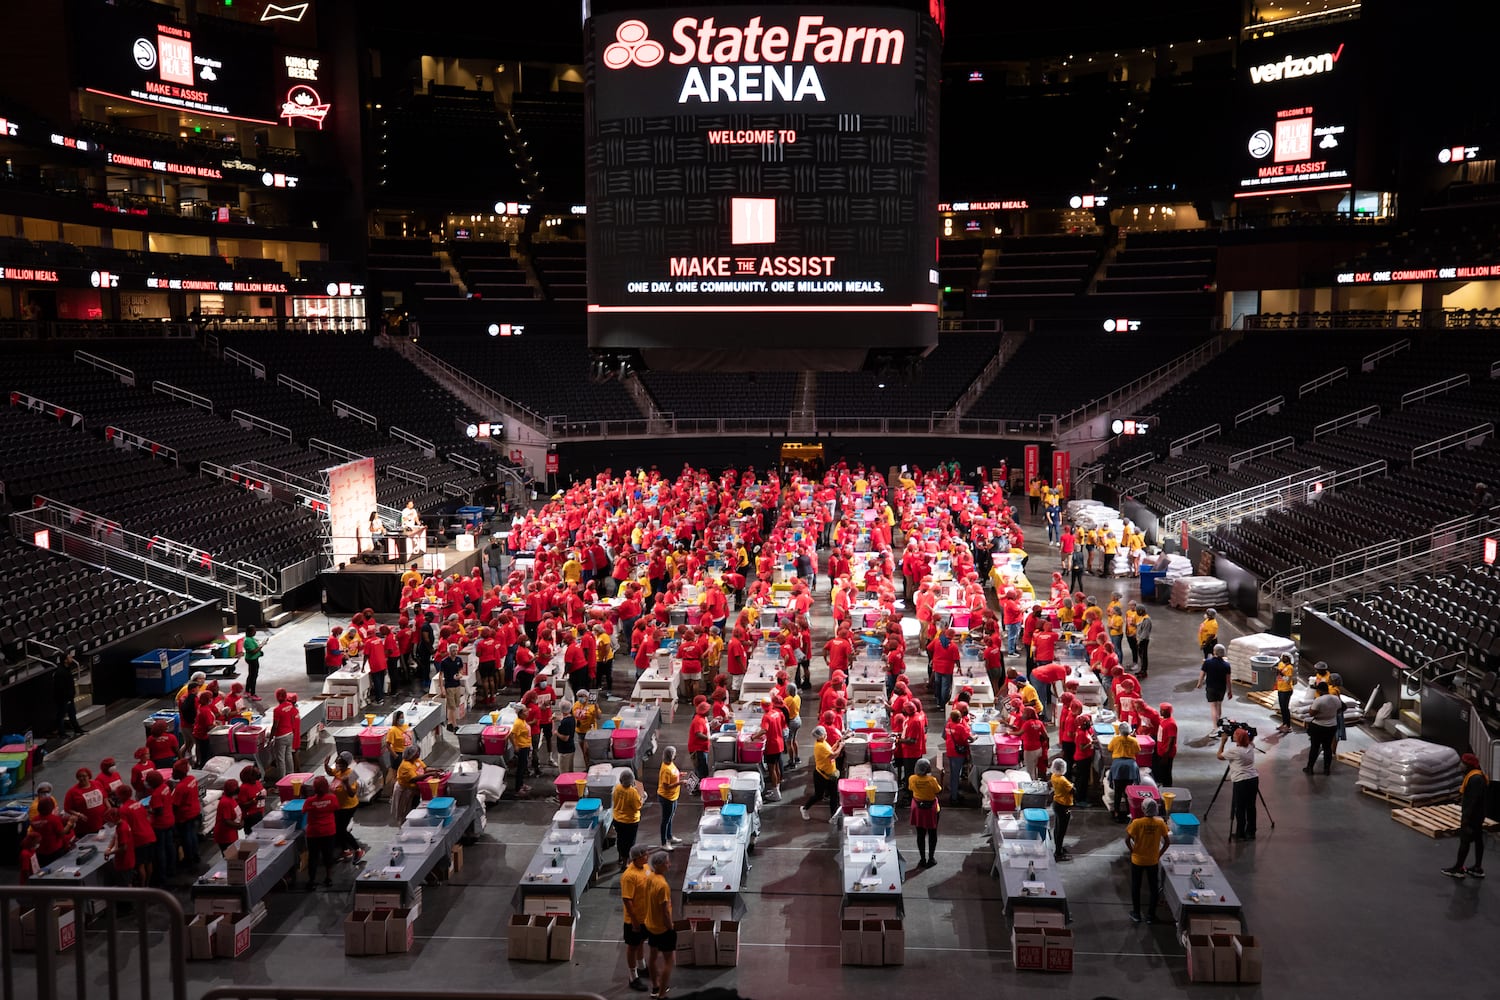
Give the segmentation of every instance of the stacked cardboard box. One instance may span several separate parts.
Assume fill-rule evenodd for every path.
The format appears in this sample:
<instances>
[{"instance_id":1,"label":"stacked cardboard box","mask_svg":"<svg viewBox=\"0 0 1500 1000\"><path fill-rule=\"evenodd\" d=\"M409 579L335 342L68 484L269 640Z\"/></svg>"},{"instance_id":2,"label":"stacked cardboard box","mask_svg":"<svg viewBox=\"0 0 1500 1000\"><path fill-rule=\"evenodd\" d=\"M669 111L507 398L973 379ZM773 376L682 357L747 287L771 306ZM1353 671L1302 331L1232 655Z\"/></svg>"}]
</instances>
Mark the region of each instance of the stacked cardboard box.
<instances>
[{"instance_id":1,"label":"stacked cardboard box","mask_svg":"<svg viewBox=\"0 0 1500 1000\"><path fill-rule=\"evenodd\" d=\"M1059 910L1036 907L1016 907L1012 914L1012 950L1015 967L1020 970L1071 972L1073 963L1073 938L1071 930L1066 927L1065 915Z\"/></svg>"},{"instance_id":2,"label":"stacked cardboard box","mask_svg":"<svg viewBox=\"0 0 1500 1000\"><path fill-rule=\"evenodd\" d=\"M853 919L846 916L841 922L841 962L845 965L879 966L904 964L905 946L904 926L901 920L893 916L879 919Z\"/></svg>"},{"instance_id":3,"label":"stacked cardboard box","mask_svg":"<svg viewBox=\"0 0 1500 1000\"><path fill-rule=\"evenodd\" d=\"M10 926L9 934L12 948L17 951L36 952L42 922L38 908L21 908L13 904L9 911L8 919ZM71 903L57 903L52 906L57 925L56 952L68 951L76 942L77 934L76 914Z\"/></svg>"},{"instance_id":4,"label":"stacked cardboard box","mask_svg":"<svg viewBox=\"0 0 1500 1000\"><path fill-rule=\"evenodd\" d=\"M675 921L674 926L677 935L676 964L703 967L737 967L739 948L739 921L728 919L689 918Z\"/></svg>"},{"instance_id":5,"label":"stacked cardboard box","mask_svg":"<svg viewBox=\"0 0 1500 1000\"><path fill-rule=\"evenodd\" d=\"M248 951L252 942L251 930L267 916L264 902L257 904L249 913L229 912L197 912L190 917L187 924L188 952L190 960L239 957Z\"/></svg>"},{"instance_id":6,"label":"stacked cardboard box","mask_svg":"<svg viewBox=\"0 0 1500 1000\"><path fill-rule=\"evenodd\" d=\"M1240 921L1233 918L1196 918L1190 921L1186 939L1189 979L1196 982L1257 983L1261 981L1263 958L1258 938L1241 933Z\"/></svg>"},{"instance_id":7,"label":"stacked cardboard box","mask_svg":"<svg viewBox=\"0 0 1500 1000\"><path fill-rule=\"evenodd\" d=\"M244 885L254 880L258 872L258 843L241 840L224 848L223 855L227 865L227 883L233 885Z\"/></svg>"},{"instance_id":8,"label":"stacked cardboard box","mask_svg":"<svg viewBox=\"0 0 1500 1000\"><path fill-rule=\"evenodd\" d=\"M576 937L575 917L570 913L561 915L522 914L512 914L507 931L508 959L522 961L568 961L572 958Z\"/></svg>"},{"instance_id":9,"label":"stacked cardboard box","mask_svg":"<svg viewBox=\"0 0 1500 1000\"><path fill-rule=\"evenodd\" d=\"M401 907L399 894L381 894L381 903L393 903L397 905L383 905L371 902L372 894L356 896L356 908L344 921L345 953L349 956L368 956L408 952L413 948L415 923L421 912L420 900L412 907Z\"/></svg>"}]
</instances>

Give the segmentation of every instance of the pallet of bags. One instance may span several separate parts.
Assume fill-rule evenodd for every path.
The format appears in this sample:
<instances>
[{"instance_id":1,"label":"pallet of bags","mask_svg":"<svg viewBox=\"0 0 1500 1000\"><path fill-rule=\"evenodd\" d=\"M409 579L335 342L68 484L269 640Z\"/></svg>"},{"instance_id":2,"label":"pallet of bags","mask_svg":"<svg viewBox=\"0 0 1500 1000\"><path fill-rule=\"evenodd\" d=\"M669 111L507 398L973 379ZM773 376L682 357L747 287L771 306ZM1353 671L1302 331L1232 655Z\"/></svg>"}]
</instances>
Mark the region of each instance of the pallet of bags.
<instances>
[{"instance_id":1,"label":"pallet of bags","mask_svg":"<svg viewBox=\"0 0 1500 1000\"><path fill-rule=\"evenodd\" d=\"M1305 727L1311 719L1310 709L1311 703L1317 696L1316 692L1300 679L1295 685L1289 707L1293 719ZM1345 727L1361 722L1363 717L1363 707L1360 702L1345 693L1340 696L1345 712Z\"/></svg>"},{"instance_id":2,"label":"pallet of bags","mask_svg":"<svg viewBox=\"0 0 1500 1000\"><path fill-rule=\"evenodd\" d=\"M1222 607L1230 604L1227 583L1215 577L1194 576L1178 578L1172 582L1170 604L1174 607L1187 610L1197 610Z\"/></svg>"},{"instance_id":3,"label":"pallet of bags","mask_svg":"<svg viewBox=\"0 0 1500 1000\"><path fill-rule=\"evenodd\" d=\"M1361 761L1357 783L1362 790L1418 804L1451 799L1457 795L1462 778L1462 769L1457 752L1452 748L1416 739L1404 739L1375 745L1367 749Z\"/></svg>"},{"instance_id":4,"label":"pallet of bags","mask_svg":"<svg viewBox=\"0 0 1500 1000\"><path fill-rule=\"evenodd\" d=\"M1227 659L1232 668L1231 680L1244 684L1255 684L1252 658L1259 655L1268 655L1278 659L1284 653L1295 653L1295 643L1290 639L1267 632L1236 637L1227 644Z\"/></svg>"}]
</instances>

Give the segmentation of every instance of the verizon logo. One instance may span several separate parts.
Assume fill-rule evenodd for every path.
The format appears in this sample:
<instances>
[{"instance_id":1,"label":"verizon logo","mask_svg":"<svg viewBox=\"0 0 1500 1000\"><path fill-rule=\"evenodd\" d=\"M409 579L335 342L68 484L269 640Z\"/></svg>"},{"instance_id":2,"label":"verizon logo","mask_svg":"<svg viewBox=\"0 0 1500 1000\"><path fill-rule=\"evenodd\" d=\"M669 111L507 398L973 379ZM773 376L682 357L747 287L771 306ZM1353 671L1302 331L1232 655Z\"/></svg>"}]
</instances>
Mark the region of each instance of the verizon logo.
<instances>
[{"instance_id":1,"label":"verizon logo","mask_svg":"<svg viewBox=\"0 0 1500 1000\"><path fill-rule=\"evenodd\" d=\"M1250 67L1251 83L1257 84L1314 75L1332 71L1340 58L1345 47L1341 43L1336 51L1305 57L1286 56L1282 61Z\"/></svg>"}]
</instances>

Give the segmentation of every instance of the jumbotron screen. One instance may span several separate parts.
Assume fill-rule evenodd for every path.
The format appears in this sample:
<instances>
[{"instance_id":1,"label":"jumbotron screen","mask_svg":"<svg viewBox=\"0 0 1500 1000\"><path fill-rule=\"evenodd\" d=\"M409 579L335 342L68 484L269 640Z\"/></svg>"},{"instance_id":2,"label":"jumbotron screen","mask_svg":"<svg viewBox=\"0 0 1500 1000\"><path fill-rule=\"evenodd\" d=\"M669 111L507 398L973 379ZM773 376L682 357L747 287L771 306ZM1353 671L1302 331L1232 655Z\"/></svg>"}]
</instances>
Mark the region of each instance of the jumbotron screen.
<instances>
[{"instance_id":1,"label":"jumbotron screen","mask_svg":"<svg viewBox=\"0 0 1500 1000\"><path fill-rule=\"evenodd\" d=\"M889 7L707 6L597 14L586 25L588 288L590 345L596 349L781 349L920 348L936 344L939 290L936 267L938 96L941 39L937 24L925 14Z\"/></svg>"}]
</instances>

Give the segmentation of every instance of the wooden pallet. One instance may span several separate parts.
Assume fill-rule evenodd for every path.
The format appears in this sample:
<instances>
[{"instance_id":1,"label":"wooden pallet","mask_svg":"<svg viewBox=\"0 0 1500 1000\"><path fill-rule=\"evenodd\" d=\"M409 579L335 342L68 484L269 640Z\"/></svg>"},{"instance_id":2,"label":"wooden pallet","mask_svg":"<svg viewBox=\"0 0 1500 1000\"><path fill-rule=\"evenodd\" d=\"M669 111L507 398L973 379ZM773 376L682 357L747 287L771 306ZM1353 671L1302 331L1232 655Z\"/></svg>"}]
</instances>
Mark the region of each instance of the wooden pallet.
<instances>
[{"instance_id":1,"label":"wooden pallet","mask_svg":"<svg viewBox=\"0 0 1500 1000\"><path fill-rule=\"evenodd\" d=\"M1379 791L1360 785L1358 787L1361 793L1373 797L1401 808L1413 808L1437 805L1452 800L1455 796L1444 796L1415 799L1408 798L1386 792Z\"/></svg>"},{"instance_id":2,"label":"wooden pallet","mask_svg":"<svg viewBox=\"0 0 1500 1000\"><path fill-rule=\"evenodd\" d=\"M1460 807L1455 804L1437 805L1394 809L1391 815L1394 820L1433 839L1456 835L1459 831L1461 816ZM1500 827L1500 823L1486 819L1484 825L1484 829L1491 832Z\"/></svg>"},{"instance_id":3,"label":"wooden pallet","mask_svg":"<svg viewBox=\"0 0 1500 1000\"><path fill-rule=\"evenodd\" d=\"M1336 760L1342 763L1350 765L1358 769L1361 765L1365 750L1355 750L1353 751L1339 751L1336 755Z\"/></svg>"},{"instance_id":4,"label":"wooden pallet","mask_svg":"<svg viewBox=\"0 0 1500 1000\"><path fill-rule=\"evenodd\" d=\"M1279 720L1280 716L1279 700L1276 691L1268 691L1259 690L1241 693L1237 696L1241 700L1259 706L1267 710ZM1294 716L1291 723L1296 727L1302 729L1306 728L1306 724Z\"/></svg>"}]
</instances>

